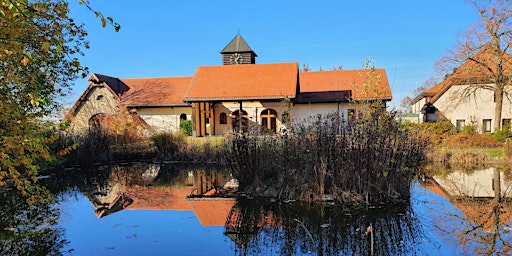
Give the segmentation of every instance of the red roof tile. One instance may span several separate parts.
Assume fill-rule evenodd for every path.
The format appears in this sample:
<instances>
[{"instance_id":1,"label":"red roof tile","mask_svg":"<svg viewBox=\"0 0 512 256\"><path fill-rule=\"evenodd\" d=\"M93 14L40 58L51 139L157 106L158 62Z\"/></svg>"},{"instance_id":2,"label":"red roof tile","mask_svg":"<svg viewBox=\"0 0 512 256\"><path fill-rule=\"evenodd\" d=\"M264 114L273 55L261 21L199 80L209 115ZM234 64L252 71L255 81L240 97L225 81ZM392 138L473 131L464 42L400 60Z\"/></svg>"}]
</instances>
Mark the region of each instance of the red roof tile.
<instances>
[{"instance_id":1,"label":"red roof tile","mask_svg":"<svg viewBox=\"0 0 512 256\"><path fill-rule=\"evenodd\" d=\"M298 63L281 63L277 64L253 64L235 65L213 66L201 66L197 68L185 97L185 101L231 100L281 99L287 97L295 97L297 87Z\"/></svg>"},{"instance_id":2,"label":"red roof tile","mask_svg":"<svg viewBox=\"0 0 512 256\"><path fill-rule=\"evenodd\" d=\"M392 95L386 73L384 69L375 69L374 77L370 74L370 70L337 70L329 71L307 72L300 72L300 92L307 92L338 91L348 90L352 90L352 99L357 100L362 100L374 98L385 99L391 99ZM363 92L364 84L366 83L370 84L376 88L370 89L367 93Z\"/></svg>"},{"instance_id":3,"label":"red roof tile","mask_svg":"<svg viewBox=\"0 0 512 256\"><path fill-rule=\"evenodd\" d=\"M198 199L190 199L188 200L194 213L202 226L223 226L225 225L230 212L236 203L236 198L213 198L211 199L202 198Z\"/></svg>"},{"instance_id":4,"label":"red roof tile","mask_svg":"<svg viewBox=\"0 0 512 256\"><path fill-rule=\"evenodd\" d=\"M157 106L180 105L186 105L183 101L184 96L193 77L174 77L170 78L143 78L119 79L131 88L126 93L122 95L122 104L126 106Z\"/></svg>"},{"instance_id":5,"label":"red roof tile","mask_svg":"<svg viewBox=\"0 0 512 256\"><path fill-rule=\"evenodd\" d=\"M496 70L496 66L491 62L495 57L492 48L486 47L469 59L469 58L444 79L441 83L426 91L425 93L435 93L431 102L433 103L439 99L451 86L456 85L481 84L493 84ZM503 75L506 77L512 77L512 56L505 52L502 57L503 59ZM491 70L487 69L488 66Z\"/></svg>"},{"instance_id":6,"label":"red roof tile","mask_svg":"<svg viewBox=\"0 0 512 256\"><path fill-rule=\"evenodd\" d=\"M135 186L127 188L125 193L131 198L133 199L133 203L125 209L132 210L137 210L141 209L148 210L192 210L186 198L193 192L193 187L185 187L181 188L169 187L144 187Z\"/></svg>"}]
</instances>

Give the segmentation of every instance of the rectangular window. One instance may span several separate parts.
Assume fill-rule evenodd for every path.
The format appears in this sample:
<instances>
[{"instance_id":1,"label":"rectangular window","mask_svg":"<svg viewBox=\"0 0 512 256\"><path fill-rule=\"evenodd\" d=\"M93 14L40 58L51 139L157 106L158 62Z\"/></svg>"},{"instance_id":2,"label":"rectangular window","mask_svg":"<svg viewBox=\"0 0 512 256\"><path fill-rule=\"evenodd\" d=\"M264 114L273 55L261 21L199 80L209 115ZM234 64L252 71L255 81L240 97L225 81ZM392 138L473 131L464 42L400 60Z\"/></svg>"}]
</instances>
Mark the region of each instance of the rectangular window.
<instances>
[{"instance_id":1,"label":"rectangular window","mask_svg":"<svg viewBox=\"0 0 512 256\"><path fill-rule=\"evenodd\" d=\"M502 119L502 128L503 130L506 126L508 129L511 129L511 119Z\"/></svg>"},{"instance_id":2,"label":"rectangular window","mask_svg":"<svg viewBox=\"0 0 512 256\"><path fill-rule=\"evenodd\" d=\"M493 120L489 119L483 119L482 125L482 129L483 133L491 133L491 121Z\"/></svg>"},{"instance_id":3,"label":"rectangular window","mask_svg":"<svg viewBox=\"0 0 512 256\"><path fill-rule=\"evenodd\" d=\"M463 119L460 119L456 120L456 128L458 131L462 131L465 125L465 120Z\"/></svg>"},{"instance_id":4,"label":"rectangular window","mask_svg":"<svg viewBox=\"0 0 512 256\"><path fill-rule=\"evenodd\" d=\"M348 109L347 112L347 119L350 124L351 122L355 121L355 109Z\"/></svg>"}]
</instances>

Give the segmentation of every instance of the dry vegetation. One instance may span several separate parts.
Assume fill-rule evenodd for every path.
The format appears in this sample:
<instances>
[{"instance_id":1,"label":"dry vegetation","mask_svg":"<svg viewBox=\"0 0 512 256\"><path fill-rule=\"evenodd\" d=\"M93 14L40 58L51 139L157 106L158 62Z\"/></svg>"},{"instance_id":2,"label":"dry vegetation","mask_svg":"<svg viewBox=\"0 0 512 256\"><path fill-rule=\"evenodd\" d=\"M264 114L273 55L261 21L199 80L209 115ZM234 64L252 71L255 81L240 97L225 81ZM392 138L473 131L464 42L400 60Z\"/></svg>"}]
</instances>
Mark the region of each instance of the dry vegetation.
<instances>
[{"instance_id":1,"label":"dry vegetation","mask_svg":"<svg viewBox=\"0 0 512 256\"><path fill-rule=\"evenodd\" d=\"M331 201L361 205L375 204L407 200L410 195L409 187L417 172L417 168L424 163L424 151L426 144L416 131L404 129L393 117L382 115L372 121L364 120L349 124L337 115L315 117L309 122L294 125L289 133L273 136L231 136L228 141L228 162L243 191L254 196L267 196L283 199L297 199L305 201Z\"/></svg>"},{"instance_id":2,"label":"dry vegetation","mask_svg":"<svg viewBox=\"0 0 512 256\"><path fill-rule=\"evenodd\" d=\"M445 122L438 122L436 123L409 124L410 129L416 129L419 131L418 135L424 138L428 143L427 158L429 162L437 162L455 164L472 164L477 163L501 161L509 159L510 146L509 139L512 135L512 131L507 127L492 134L479 134L474 126L467 126L461 131L457 131L451 123Z\"/></svg>"}]
</instances>

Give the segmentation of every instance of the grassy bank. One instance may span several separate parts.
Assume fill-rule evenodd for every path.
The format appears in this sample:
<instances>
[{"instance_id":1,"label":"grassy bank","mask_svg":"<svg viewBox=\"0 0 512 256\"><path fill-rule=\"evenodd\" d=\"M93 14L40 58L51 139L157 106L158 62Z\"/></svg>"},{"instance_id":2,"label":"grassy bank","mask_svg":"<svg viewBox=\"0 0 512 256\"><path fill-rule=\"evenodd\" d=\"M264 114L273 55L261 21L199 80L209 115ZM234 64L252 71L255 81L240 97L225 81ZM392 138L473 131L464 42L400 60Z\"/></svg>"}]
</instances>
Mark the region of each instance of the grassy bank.
<instances>
[{"instance_id":1,"label":"grassy bank","mask_svg":"<svg viewBox=\"0 0 512 256\"><path fill-rule=\"evenodd\" d=\"M510 144L509 141L512 136L512 131L507 127L492 134L478 134L476 128L472 126L467 126L461 131L457 131L454 126L449 123L423 123L419 125L415 124L409 124L410 129L417 129L419 133L428 143L427 156L428 162L432 162L454 164L470 164L481 163L504 162L509 161L511 154Z\"/></svg>"}]
</instances>

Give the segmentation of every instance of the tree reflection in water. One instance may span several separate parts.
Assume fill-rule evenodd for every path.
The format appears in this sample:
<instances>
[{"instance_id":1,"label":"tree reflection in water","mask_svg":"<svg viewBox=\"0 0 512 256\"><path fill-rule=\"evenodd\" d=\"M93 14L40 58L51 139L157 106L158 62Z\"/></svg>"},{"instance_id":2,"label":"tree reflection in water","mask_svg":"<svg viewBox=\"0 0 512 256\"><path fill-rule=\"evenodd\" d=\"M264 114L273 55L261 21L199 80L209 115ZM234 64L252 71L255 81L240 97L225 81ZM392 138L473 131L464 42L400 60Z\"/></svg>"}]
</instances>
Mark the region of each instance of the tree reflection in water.
<instances>
[{"instance_id":1,"label":"tree reflection in water","mask_svg":"<svg viewBox=\"0 0 512 256\"><path fill-rule=\"evenodd\" d=\"M38 201L28 204L26 198L23 198L11 191L0 192L0 255L60 255L62 247L67 243L64 238L63 229L57 226L59 211L55 205L50 202L48 195L41 194Z\"/></svg>"},{"instance_id":2,"label":"tree reflection in water","mask_svg":"<svg viewBox=\"0 0 512 256\"><path fill-rule=\"evenodd\" d=\"M438 216L436 228L445 240L463 247L464 251L471 254L486 255L510 255L512 251L512 236L510 232L512 228L512 184L510 167L505 169L494 167L483 167L479 170L465 170L461 168L455 171L451 170L437 171L435 175L422 181L423 186L449 199L452 205L461 210L456 212L445 209L432 209L433 212L444 212Z\"/></svg>"},{"instance_id":3,"label":"tree reflection in water","mask_svg":"<svg viewBox=\"0 0 512 256\"><path fill-rule=\"evenodd\" d=\"M62 196L73 191L82 193L94 206L94 213L101 218L113 214L119 214L118 208L112 207L121 194L129 195L133 201L123 206L134 211L150 209L192 211L200 224L214 231L216 226L221 239L234 241L226 244L227 250L244 255L371 255L373 249L374 255L420 255L441 253L470 254L511 254L512 186L510 171L496 168L486 168L480 171L471 170L440 172L420 182L424 187L448 199L442 199L444 205L437 204L436 200L441 198L429 192L426 200L385 208L356 211L348 207L320 204L273 202L269 199L223 198L221 193L234 184L229 173L214 168L149 165L124 167L115 166L86 171L71 171L44 181L53 194ZM68 249L63 230L55 226L59 216L59 205L46 203L52 197L40 197L40 201L31 204L7 192L0 192L0 254L38 255L59 254ZM412 191L418 194L419 185L415 184ZM155 230L155 239L162 239L158 234ZM367 233L371 224L373 233ZM140 223L147 222L143 218Z\"/></svg>"},{"instance_id":4,"label":"tree reflection in water","mask_svg":"<svg viewBox=\"0 0 512 256\"><path fill-rule=\"evenodd\" d=\"M237 247L235 251L240 255L249 255L267 253L274 255L295 255L300 254L323 255L370 255L372 250L371 236L367 233L368 228L372 223L374 240L373 248L374 255L407 255L416 254L417 243L421 243L423 233L417 219L414 215L409 206L401 205L395 208L377 209L355 212L340 206L297 203L286 204L270 203L264 200L240 198L228 217L225 227L225 234L233 240Z\"/></svg>"}]
</instances>

